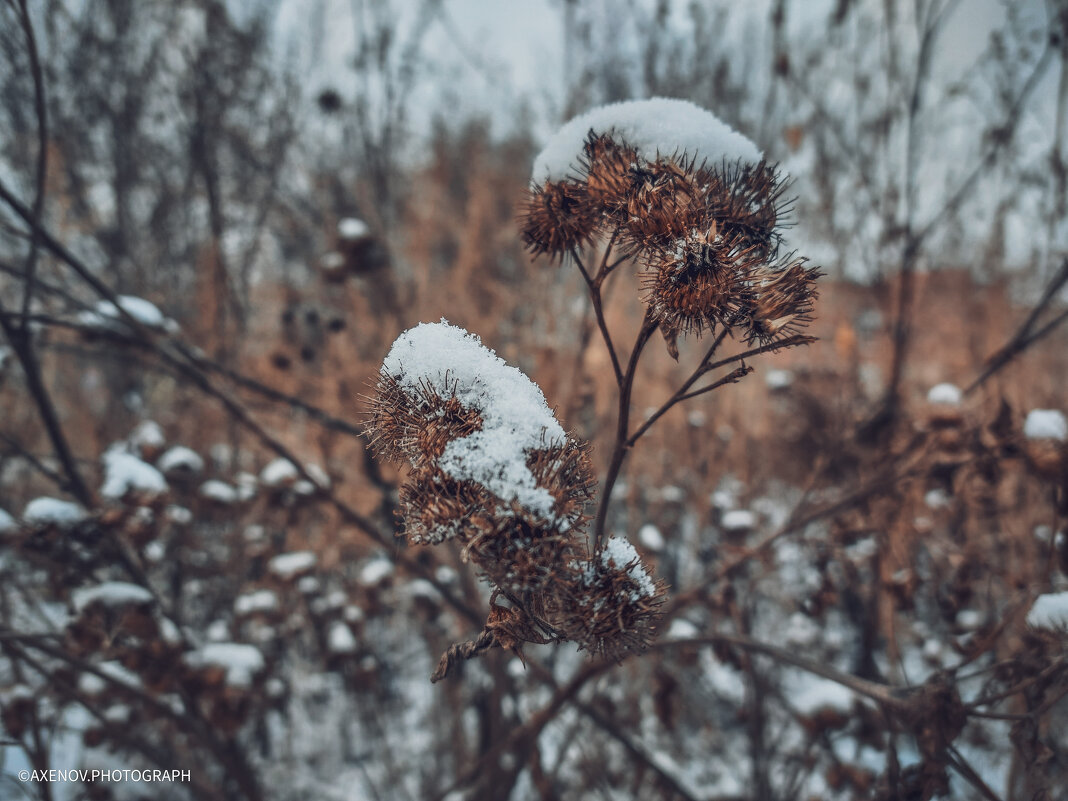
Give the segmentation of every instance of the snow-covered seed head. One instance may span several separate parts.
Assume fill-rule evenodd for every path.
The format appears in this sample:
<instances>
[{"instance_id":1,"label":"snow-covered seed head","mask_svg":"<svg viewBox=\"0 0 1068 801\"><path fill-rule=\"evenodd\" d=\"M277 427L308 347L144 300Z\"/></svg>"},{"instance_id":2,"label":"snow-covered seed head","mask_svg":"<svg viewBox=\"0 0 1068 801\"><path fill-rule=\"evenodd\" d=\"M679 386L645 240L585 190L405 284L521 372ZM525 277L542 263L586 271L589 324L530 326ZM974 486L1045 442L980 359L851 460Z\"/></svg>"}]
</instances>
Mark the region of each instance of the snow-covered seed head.
<instances>
[{"instance_id":1,"label":"snow-covered seed head","mask_svg":"<svg viewBox=\"0 0 1068 801\"><path fill-rule=\"evenodd\" d=\"M534 255L546 254L558 256L585 245L592 239L599 220L599 213L590 203L585 184L570 179L557 182L547 182L531 189L524 208L520 215L523 242Z\"/></svg>"},{"instance_id":2,"label":"snow-covered seed head","mask_svg":"<svg viewBox=\"0 0 1068 801\"><path fill-rule=\"evenodd\" d=\"M590 201L601 208L609 217L617 219L624 214L631 192L641 180L641 170L636 152L627 145L617 142L610 136L596 134L591 130L587 136L582 155L578 161L580 175L584 176Z\"/></svg>"},{"instance_id":3,"label":"snow-covered seed head","mask_svg":"<svg viewBox=\"0 0 1068 801\"><path fill-rule=\"evenodd\" d=\"M560 628L582 648L608 659L620 660L630 654L644 652L655 635L666 591L662 582L655 581L637 553L627 540L616 536L607 540L600 549L579 565L571 592L560 612Z\"/></svg>"},{"instance_id":4,"label":"snow-covered seed head","mask_svg":"<svg viewBox=\"0 0 1068 801\"><path fill-rule=\"evenodd\" d=\"M562 521L561 530L579 530L586 522L585 509L592 496L596 483L590 456L590 448L587 443L570 438L564 444L550 444L527 454L527 466L534 478L537 485L550 493L554 500L552 515L556 521Z\"/></svg>"},{"instance_id":5,"label":"snow-covered seed head","mask_svg":"<svg viewBox=\"0 0 1068 801\"><path fill-rule=\"evenodd\" d=\"M818 295L816 281L820 275L819 270L805 268L803 261L787 260L787 266L766 266L754 274L746 310L747 339L751 342L767 343L798 333L811 322L815 301Z\"/></svg>"},{"instance_id":6,"label":"snow-covered seed head","mask_svg":"<svg viewBox=\"0 0 1068 801\"><path fill-rule=\"evenodd\" d=\"M393 462L409 462L414 468L434 463L443 453L449 442L468 436L482 428L482 418L477 410L467 407L453 394L444 396L435 388L424 382L413 388L403 388L394 377L382 371L373 396L367 430L371 438L371 446L379 456Z\"/></svg>"},{"instance_id":7,"label":"snow-covered seed head","mask_svg":"<svg viewBox=\"0 0 1068 801\"><path fill-rule=\"evenodd\" d=\"M493 498L485 491L472 481L458 481L434 466L427 466L412 472L399 491L399 515L403 523L404 532L410 544L436 544L455 537L463 541L479 534L484 521L492 514Z\"/></svg>"}]
</instances>

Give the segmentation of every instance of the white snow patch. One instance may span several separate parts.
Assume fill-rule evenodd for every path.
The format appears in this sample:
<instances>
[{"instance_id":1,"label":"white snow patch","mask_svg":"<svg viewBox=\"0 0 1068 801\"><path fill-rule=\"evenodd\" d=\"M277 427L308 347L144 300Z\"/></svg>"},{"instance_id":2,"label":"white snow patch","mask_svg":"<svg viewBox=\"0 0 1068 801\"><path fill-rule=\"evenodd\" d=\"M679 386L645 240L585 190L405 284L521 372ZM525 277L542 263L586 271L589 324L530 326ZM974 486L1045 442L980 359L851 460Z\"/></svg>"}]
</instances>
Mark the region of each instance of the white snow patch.
<instances>
[{"instance_id":1,"label":"white snow patch","mask_svg":"<svg viewBox=\"0 0 1068 801\"><path fill-rule=\"evenodd\" d=\"M364 239L370 237L370 227L363 221L356 218L345 218L339 221L337 230L340 238L347 241L354 241Z\"/></svg>"},{"instance_id":2,"label":"white snow patch","mask_svg":"<svg viewBox=\"0 0 1068 801\"><path fill-rule=\"evenodd\" d=\"M216 479L212 479L203 483L199 489L200 496L208 500L227 505L235 503L238 499L238 492L234 487L222 481Z\"/></svg>"},{"instance_id":3,"label":"white snow patch","mask_svg":"<svg viewBox=\"0 0 1068 801\"><path fill-rule=\"evenodd\" d=\"M672 640L685 640L692 639L698 636L700 632L697 626L691 622L682 618L678 618L672 621L666 634L666 638Z\"/></svg>"},{"instance_id":4,"label":"white snow patch","mask_svg":"<svg viewBox=\"0 0 1068 801\"><path fill-rule=\"evenodd\" d=\"M146 449L160 449L167 443L161 425L153 421L147 420L142 422L133 430L128 438L130 444L142 452Z\"/></svg>"},{"instance_id":5,"label":"white snow patch","mask_svg":"<svg viewBox=\"0 0 1068 801\"><path fill-rule=\"evenodd\" d=\"M259 612L268 612L276 610L280 604L277 595L271 590L263 589L238 596L234 603L234 610L237 615L247 615Z\"/></svg>"},{"instance_id":6,"label":"white snow patch","mask_svg":"<svg viewBox=\"0 0 1068 801\"><path fill-rule=\"evenodd\" d=\"M722 162L758 163L763 155L755 144L710 112L688 101L670 98L658 97L651 99L620 102L595 108L570 120L553 135L534 161L532 180L536 183L565 180L573 172L589 132L608 135L634 148L640 160L647 162L655 161L658 156L670 157L686 155L715 164Z\"/></svg>"},{"instance_id":7,"label":"white snow patch","mask_svg":"<svg viewBox=\"0 0 1068 801\"><path fill-rule=\"evenodd\" d=\"M721 521L721 528L727 531L738 532L752 530L756 525L756 517L754 513L748 510L732 510L723 514Z\"/></svg>"},{"instance_id":8,"label":"white snow patch","mask_svg":"<svg viewBox=\"0 0 1068 801\"><path fill-rule=\"evenodd\" d=\"M931 404L942 405L956 406L960 404L962 399L962 394L960 389L956 385L949 383L941 383L932 387L927 394L927 402Z\"/></svg>"},{"instance_id":9,"label":"white snow patch","mask_svg":"<svg viewBox=\"0 0 1068 801\"><path fill-rule=\"evenodd\" d=\"M299 472L296 466L289 460L281 457L274 460L264 467L260 474L260 481L266 486L272 488L279 488L285 486L291 486L299 477Z\"/></svg>"},{"instance_id":10,"label":"white snow patch","mask_svg":"<svg viewBox=\"0 0 1068 801\"><path fill-rule=\"evenodd\" d=\"M439 323L424 323L400 334L383 363L382 371L396 379L402 388L416 394L424 384L443 397L455 396L465 407L476 410L484 420L482 430L449 442L439 461L439 466L454 479L475 481L506 502L516 501L531 513L547 519L553 514L554 498L545 488L539 488L525 461L525 452L565 441L565 433L552 414L540 389L519 369L509 365L482 344L480 338L443 320Z\"/></svg>"},{"instance_id":11,"label":"white snow patch","mask_svg":"<svg viewBox=\"0 0 1068 801\"><path fill-rule=\"evenodd\" d=\"M1061 629L1068 628L1068 592L1041 594L1035 601L1026 619L1028 625L1036 628L1047 629Z\"/></svg>"},{"instance_id":12,"label":"white snow patch","mask_svg":"<svg viewBox=\"0 0 1068 801\"><path fill-rule=\"evenodd\" d=\"M73 526L87 519L88 513L82 506L76 503L47 497L42 497L33 500L25 507L22 517L27 524L34 525L52 525L62 528Z\"/></svg>"},{"instance_id":13,"label":"white snow patch","mask_svg":"<svg viewBox=\"0 0 1068 801\"><path fill-rule=\"evenodd\" d=\"M951 498L947 492L941 488L935 488L925 493L924 500L927 507L931 509L940 509L948 507L951 503Z\"/></svg>"},{"instance_id":14,"label":"white snow patch","mask_svg":"<svg viewBox=\"0 0 1068 801\"><path fill-rule=\"evenodd\" d=\"M255 675L264 669L265 663L261 652L253 646L247 644L228 642L216 642L187 653L182 658L192 668L219 667L226 671L226 684L236 687L249 687Z\"/></svg>"},{"instance_id":15,"label":"white snow patch","mask_svg":"<svg viewBox=\"0 0 1068 801\"><path fill-rule=\"evenodd\" d=\"M269 572L283 579L288 579L315 566L317 562L317 555L310 551L297 551L279 555L270 560L268 567Z\"/></svg>"},{"instance_id":16,"label":"white snow patch","mask_svg":"<svg viewBox=\"0 0 1068 801\"><path fill-rule=\"evenodd\" d=\"M854 694L852 690L832 680L813 676L807 676L803 679L794 682L793 691L790 695L790 701L801 715L811 715L823 709L830 709L842 712L848 712L852 709Z\"/></svg>"},{"instance_id":17,"label":"white snow patch","mask_svg":"<svg viewBox=\"0 0 1068 801\"><path fill-rule=\"evenodd\" d=\"M639 529L638 536L638 540L643 547L654 552L659 552L663 550L665 546L665 541L663 535L657 527L651 524L645 524Z\"/></svg>"},{"instance_id":18,"label":"white snow patch","mask_svg":"<svg viewBox=\"0 0 1068 801\"><path fill-rule=\"evenodd\" d=\"M1024 427L1024 434L1029 439L1050 439L1060 441L1068 440L1068 422L1061 411L1052 409L1033 409L1027 416Z\"/></svg>"},{"instance_id":19,"label":"white snow patch","mask_svg":"<svg viewBox=\"0 0 1068 801\"><path fill-rule=\"evenodd\" d=\"M105 481L100 490L102 496L112 499L120 499L130 491L160 496L168 491L168 485L163 475L158 469L129 453L112 448L104 454Z\"/></svg>"},{"instance_id":20,"label":"white snow patch","mask_svg":"<svg viewBox=\"0 0 1068 801\"><path fill-rule=\"evenodd\" d=\"M136 296L122 295L117 297L118 306L106 299L100 301L90 310L80 312L77 316L77 321L86 327L109 330L114 330L123 326L119 308L140 324L148 328L160 330L173 330L177 324L170 320L151 302Z\"/></svg>"},{"instance_id":21,"label":"white snow patch","mask_svg":"<svg viewBox=\"0 0 1068 801\"><path fill-rule=\"evenodd\" d=\"M183 446L174 446L164 453L157 462L157 467L166 475L180 473L193 475L201 473L204 468L204 461L202 457L190 448Z\"/></svg>"},{"instance_id":22,"label":"white snow patch","mask_svg":"<svg viewBox=\"0 0 1068 801\"><path fill-rule=\"evenodd\" d=\"M383 558L376 558L367 562L360 570L358 579L359 583L365 586L376 586L394 573L394 565L389 559Z\"/></svg>"},{"instance_id":23,"label":"white snow patch","mask_svg":"<svg viewBox=\"0 0 1068 801\"><path fill-rule=\"evenodd\" d=\"M0 508L0 534L7 533L13 531L17 528L17 522L13 516L6 511Z\"/></svg>"},{"instance_id":24,"label":"white snow patch","mask_svg":"<svg viewBox=\"0 0 1068 801\"><path fill-rule=\"evenodd\" d=\"M348 625L341 621L334 621L329 628L328 637L328 648L331 654L353 654L357 649L357 642Z\"/></svg>"},{"instance_id":25,"label":"white snow patch","mask_svg":"<svg viewBox=\"0 0 1068 801\"><path fill-rule=\"evenodd\" d=\"M790 387L794 381L794 376L791 371L784 369L772 369L767 372L765 376L765 383L769 390L776 391L781 391Z\"/></svg>"},{"instance_id":26,"label":"white snow patch","mask_svg":"<svg viewBox=\"0 0 1068 801\"><path fill-rule=\"evenodd\" d=\"M602 564L606 567L614 567L621 571L625 570L629 576L638 584L638 588L632 595L631 600L637 601L640 597L653 597L656 592L655 584L647 572L637 552L629 541L624 538L613 536L606 541L600 556Z\"/></svg>"},{"instance_id":27,"label":"white snow patch","mask_svg":"<svg viewBox=\"0 0 1068 801\"><path fill-rule=\"evenodd\" d=\"M166 507L164 514L166 520L177 525L187 525L192 522L193 516L192 511L183 506L177 505L170 505Z\"/></svg>"},{"instance_id":28,"label":"white snow patch","mask_svg":"<svg viewBox=\"0 0 1068 801\"><path fill-rule=\"evenodd\" d=\"M141 586L127 582L112 581L103 583L92 587L82 588L74 591L72 595L73 604L79 614L89 607L98 604L111 607L152 603L153 597L150 591Z\"/></svg>"}]
</instances>

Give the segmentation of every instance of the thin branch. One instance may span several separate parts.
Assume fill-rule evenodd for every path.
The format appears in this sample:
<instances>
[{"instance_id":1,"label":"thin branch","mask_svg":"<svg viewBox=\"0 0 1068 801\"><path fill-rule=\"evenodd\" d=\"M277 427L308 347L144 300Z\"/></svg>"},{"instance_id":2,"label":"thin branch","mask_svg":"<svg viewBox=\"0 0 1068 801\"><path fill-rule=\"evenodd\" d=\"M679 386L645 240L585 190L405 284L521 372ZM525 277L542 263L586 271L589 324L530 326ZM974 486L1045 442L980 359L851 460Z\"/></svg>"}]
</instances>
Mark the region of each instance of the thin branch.
<instances>
[{"instance_id":1,"label":"thin branch","mask_svg":"<svg viewBox=\"0 0 1068 801\"><path fill-rule=\"evenodd\" d=\"M658 324L651 310L647 309L630 356L620 389L615 446L606 475L605 482L595 521L593 542L595 550L599 546L604 537L608 508L610 504L612 492L628 450L630 404L634 381L641 353Z\"/></svg>"},{"instance_id":2,"label":"thin branch","mask_svg":"<svg viewBox=\"0 0 1068 801\"><path fill-rule=\"evenodd\" d=\"M599 329L609 354L616 380L617 386L622 387L624 378L616 350L613 343L604 315L599 279L603 276L608 251L607 249L597 279L591 276L576 250L573 246L570 252L587 285ZM610 242L608 248L612 247Z\"/></svg>"},{"instance_id":3,"label":"thin branch","mask_svg":"<svg viewBox=\"0 0 1068 801\"><path fill-rule=\"evenodd\" d=\"M1041 297L1019 328L1002 347L988 358L982 371L964 391L965 395L971 393L1006 366L1030 346L1051 332L1068 317L1068 309L1057 315L1038 330L1033 330L1040 316L1053 302L1060 291L1068 282L1068 257L1062 261L1060 268L1045 289Z\"/></svg>"},{"instance_id":4,"label":"thin branch","mask_svg":"<svg viewBox=\"0 0 1068 801\"><path fill-rule=\"evenodd\" d=\"M48 128L44 85L36 38L26 0L19 0L19 19L25 36L34 91L34 109L37 121L38 149L36 164L36 186L32 212L35 219L40 220L43 214L47 185L48 153ZM36 226L31 233L30 246L25 269L26 277L21 308L23 315L29 312L34 292L37 265L40 243L38 230Z\"/></svg>"}]
</instances>

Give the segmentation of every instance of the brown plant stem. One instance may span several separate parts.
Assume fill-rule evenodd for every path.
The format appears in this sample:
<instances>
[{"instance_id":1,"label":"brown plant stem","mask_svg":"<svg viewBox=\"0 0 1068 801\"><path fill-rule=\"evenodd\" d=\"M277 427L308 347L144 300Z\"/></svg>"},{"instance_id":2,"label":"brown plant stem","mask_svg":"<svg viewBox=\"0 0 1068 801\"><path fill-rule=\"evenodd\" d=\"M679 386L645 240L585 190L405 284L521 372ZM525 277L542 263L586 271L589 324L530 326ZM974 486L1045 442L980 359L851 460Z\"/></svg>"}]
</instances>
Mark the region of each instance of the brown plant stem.
<instances>
[{"instance_id":1,"label":"brown plant stem","mask_svg":"<svg viewBox=\"0 0 1068 801\"><path fill-rule=\"evenodd\" d=\"M622 387L624 378L617 353L604 317L603 302L601 291L601 282L606 274L606 266L615 236L614 234L606 247L597 275L592 277L576 250L573 246L570 252L587 285L598 326L610 356L617 386Z\"/></svg>"},{"instance_id":2,"label":"brown plant stem","mask_svg":"<svg viewBox=\"0 0 1068 801\"><path fill-rule=\"evenodd\" d=\"M630 402L638 363L643 350L658 325L651 310L647 309L628 362L620 387L616 439L606 475L605 483L595 521L593 545L595 549L599 546L603 539L612 490L617 479L628 449Z\"/></svg>"}]
</instances>

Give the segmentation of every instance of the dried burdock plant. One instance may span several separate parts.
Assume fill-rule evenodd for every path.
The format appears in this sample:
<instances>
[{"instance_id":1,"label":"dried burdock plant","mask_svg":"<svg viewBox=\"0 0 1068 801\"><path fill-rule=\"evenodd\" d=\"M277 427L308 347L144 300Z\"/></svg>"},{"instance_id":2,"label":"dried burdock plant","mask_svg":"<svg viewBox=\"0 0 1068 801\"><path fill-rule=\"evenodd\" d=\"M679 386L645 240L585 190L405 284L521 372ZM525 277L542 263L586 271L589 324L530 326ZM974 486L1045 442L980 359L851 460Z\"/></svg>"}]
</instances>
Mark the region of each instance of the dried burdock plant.
<instances>
[{"instance_id":1,"label":"dried burdock plant","mask_svg":"<svg viewBox=\"0 0 1068 801\"><path fill-rule=\"evenodd\" d=\"M653 638L665 591L624 538L605 538L607 507L627 452L656 420L679 402L737 381L752 371L745 358L812 341L800 333L812 317L818 274L797 257L778 258L786 202L784 177L751 142L702 109L682 101L659 99L604 106L566 124L538 157L520 221L523 241L533 254L572 259L583 275L620 390L617 434L592 532L586 537L587 511L594 480L587 446L565 433L550 411L540 390L517 369L506 365L473 336L446 323L423 324L400 335L385 360L373 400L369 428L377 454L412 468L400 496L405 533L412 544L455 542L493 588L490 618L478 639L448 649L433 679L443 678L455 660L473 657L495 646L517 649L525 642L573 641L594 655L617 660L644 649ZM676 360L679 336L713 335L715 340L688 380L640 428L629 428L630 398L642 350L658 328ZM627 260L634 264L646 313L625 368L603 316L601 285ZM729 337L754 347L714 362L718 349ZM581 252L601 245L599 268L588 269ZM696 389L700 378L729 365L728 372Z\"/></svg>"},{"instance_id":2,"label":"dried burdock plant","mask_svg":"<svg viewBox=\"0 0 1068 801\"><path fill-rule=\"evenodd\" d=\"M588 447L564 432L549 409L540 390L518 369L508 366L473 335L443 322L418 326L399 337L383 365L372 404L369 428L376 453L388 459L407 462L412 469L400 493L405 533L412 544L436 544L455 539L462 547L462 553L494 587L494 601L483 637L468 646L449 649L438 678L443 677L453 659L474 656L495 645L518 650L522 643L572 639L592 650L620 656L648 642L656 597L643 598L640 611L617 601L619 579L610 587L593 582L583 536L593 482ZM580 606L593 603L620 622L613 631L575 625ZM632 575L645 575L643 566L629 563L618 567ZM641 587L656 596L663 593L648 581ZM499 596L508 600L508 608L496 603ZM597 579L615 574L600 572Z\"/></svg>"}]
</instances>

